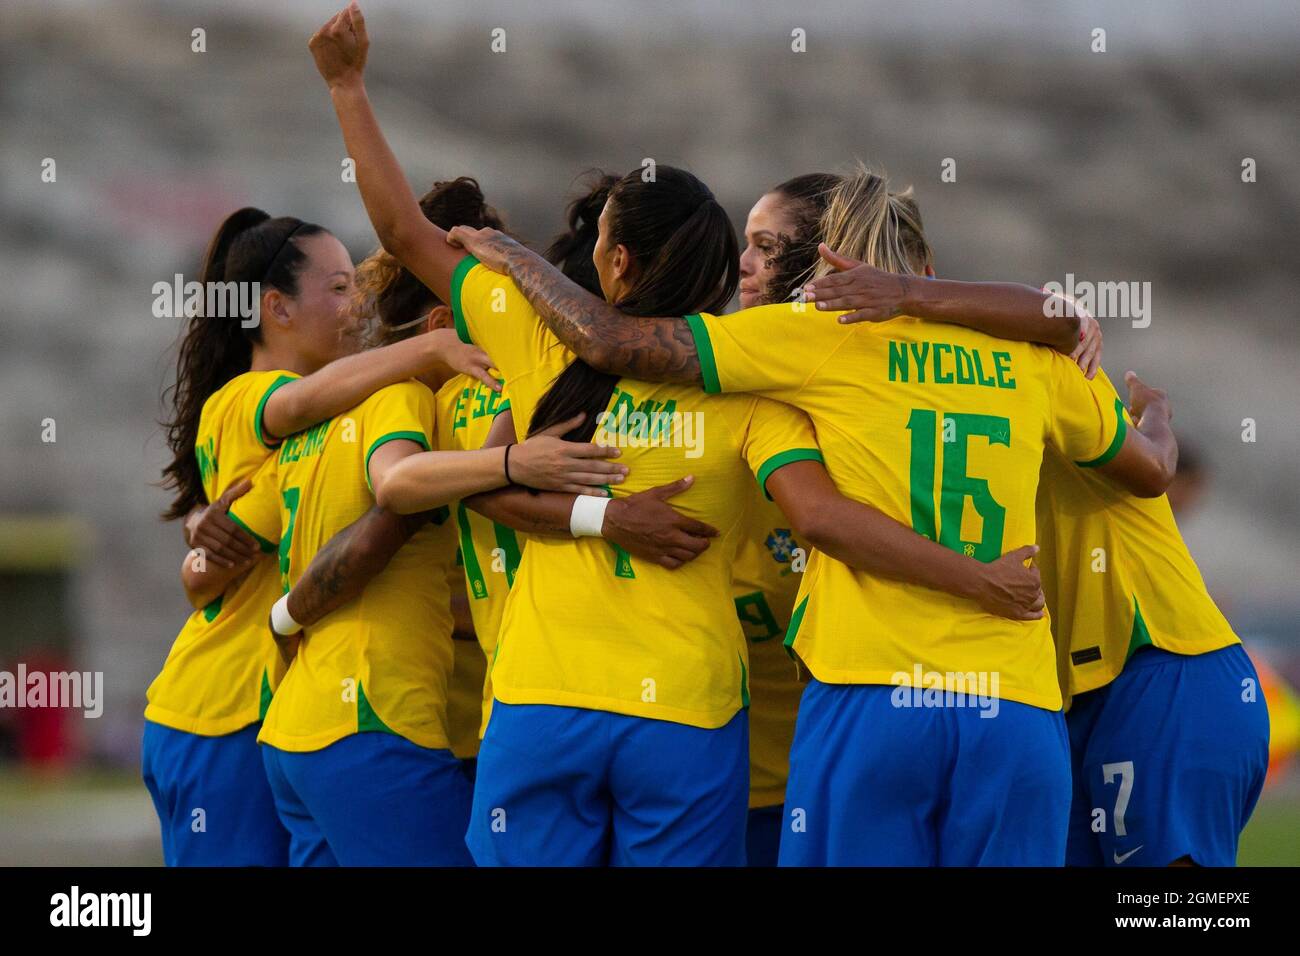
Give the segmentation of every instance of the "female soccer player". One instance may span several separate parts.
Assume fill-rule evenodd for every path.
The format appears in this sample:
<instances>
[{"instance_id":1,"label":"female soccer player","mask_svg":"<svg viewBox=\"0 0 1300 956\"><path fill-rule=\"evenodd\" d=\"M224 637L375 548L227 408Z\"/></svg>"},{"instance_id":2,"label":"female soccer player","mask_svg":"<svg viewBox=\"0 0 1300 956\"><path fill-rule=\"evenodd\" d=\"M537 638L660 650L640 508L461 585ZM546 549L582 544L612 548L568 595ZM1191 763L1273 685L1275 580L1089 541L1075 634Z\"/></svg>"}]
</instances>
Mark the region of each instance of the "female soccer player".
<instances>
[{"instance_id":1,"label":"female soccer player","mask_svg":"<svg viewBox=\"0 0 1300 956\"><path fill-rule=\"evenodd\" d=\"M1143 430L1120 433L1115 416L1064 358L1042 350L912 318L846 328L795 303L744 310L729 316L633 317L561 283L547 266L506 238L465 233L463 242L509 273L568 345L603 371L702 384L709 391L757 391L796 402L813 417L832 477L853 498L881 503L888 513L959 553L987 562L1033 537L1032 496L1045 443L1104 469L1139 492L1151 493L1167 470L1169 449L1157 412ZM802 533L817 550L805 576L787 641L815 677L801 703L786 801L802 813L782 835L782 863L1059 863L1063 856L1068 767L1047 623L1011 623L992 618L964 599L948 599L856 569L821 538L833 529L813 526ZM862 171L840 186L823 225L824 238L894 274L899 313L927 312L1027 338L1048 338L1067 351L1076 346L1077 324L1065 333L1042 318L1043 294L1020 287L964 288L910 279L934 268L914 200L890 193L883 178ZM801 464L774 475L772 490L800 476Z\"/></svg>"},{"instance_id":2,"label":"female soccer player","mask_svg":"<svg viewBox=\"0 0 1300 956\"><path fill-rule=\"evenodd\" d=\"M420 496L429 518L355 600L321 619L302 643L270 706L258 737L280 818L291 833L289 856L292 865L453 865L469 863L462 836L469 804L469 785L449 747L444 699L452 655L448 571L455 557L455 536L446 505L458 498L519 480L540 487L584 488L558 438L542 435L516 446L509 462L499 450L433 452L436 428L433 392L422 382L410 380L382 388L347 412L290 438L254 477L252 490L233 504L230 515L269 551L278 541L282 584L286 591L329 540L374 508ZM595 459L608 451L587 445L577 468L608 482L618 466ZM421 454L431 460L418 471L419 490L410 487L401 467ZM293 623L272 619L277 633L291 633Z\"/></svg>"},{"instance_id":3,"label":"female soccer player","mask_svg":"<svg viewBox=\"0 0 1300 956\"><path fill-rule=\"evenodd\" d=\"M180 347L167 439L174 455L163 476L176 495L166 518L193 517L194 541L204 550L187 556L182 572L196 609L176 639L161 672L149 688L142 758L143 774L161 821L165 861L170 865L283 864L287 839L277 821L254 742L259 722L282 671L265 632L266 615L279 592L275 570L238 531L223 526L225 506L248 487L247 479L282 437L343 410L378 387L450 363L490 381L485 354L465 350L452 336L431 336L363 356L338 358L352 350L348 309L353 267L342 243L320 226L246 207L227 217L210 242L200 275L204 283L259 283L260 322L248 328L236 318L200 315L192 317ZM234 584L215 584L218 570L242 575Z\"/></svg>"},{"instance_id":4,"label":"female soccer player","mask_svg":"<svg viewBox=\"0 0 1300 956\"><path fill-rule=\"evenodd\" d=\"M469 843L479 863L742 863L746 784L746 655L729 596L729 568L747 500L735 490L747 465L771 488L773 475L819 456L806 421L784 405L749 400L719 402L688 388L663 387L596 373L560 348L511 286L447 247L444 234L422 217L374 120L360 79L368 41L355 3L320 30L309 44L334 101L350 156L357 158L362 195L381 242L437 292L447 289L461 336L490 340L517 418L529 431L569 422L575 411L587 412L580 435L599 425L608 439L626 443L634 480L645 484L682 468L672 443L684 444L697 480L681 506L723 528L720 544L675 573L637 563L590 541L529 541L507 604L493 672L496 703L480 757ZM603 210L594 259L605 293L638 310L718 307L735 291L738 253L730 223L705 186L687 172L660 166L652 183L635 173L619 180ZM958 591L970 588L991 602L1004 585L1035 591L1023 565L1028 549L990 569L968 562L861 505L839 500L825 474L810 473L781 503L797 515L814 508L836 527L827 546L863 565ZM1036 618L1042 611L1020 607L1007 613ZM396 510L424 506L418 497L403 505L391 497Z\"/></svg>"},{"instance_id":5,"label":"female soccer player","mask_svg":"<svg viewBox=\"0 0 1300 956\"><path fill-rule=\"evenodd\" d=\"M462 558L453 580L452 598L469 588L472 623L466 628L470 641L457 640L454 666L448 689L448 718L454 753L463 760L477 752L481 728L485 727L490 706L490 681L484 681L485 661L494 655L501 612L523 545L508 522L520 523L528 532L569 535L573 495L520 489L517 495L507 489L473 496L454 505ZM420 525L376 507L379 518L360 521L336 535L316 556L282 601L291 618L306 627L359 596ZM377 322L378 341L390 341L414 334L419 328L451 325L451 310L382 249L357 267L358 313ZM707 537L694 534L696 523L677 514L664 503L677 484L621 498L606 511L604 535L636 557L677 567L684 549L690 557L707 547ZM509 442L487 441L490 425L509 415L507 400L469 375L460 375L447 382L436 395L438 443L442 449L470 450ZM435 185L419 202L426 219L440 226L501 224L473 179L463 178ZM571 207L570 230L553 242L551 253L581 281L588 281L584 271L567 253L586 241L580 226L590 209L590 197L582 197ZM480 514L481 510L502 516L499 522ZM471 647L479 660L469 660L464 648ZM463 684L477 669L474 686ZM477 635L481 651L472 642Z\"/></svg>"},{"instance_id":6,"label":"female soccer player","mask_svg":"<svg viewBox=\"0 0 1300 956\"><path fill-rule=\"evenodd\" d=\"M1167 497L1141 498L1050 451L1044 460L1037 515L1045 593L1050 606L1062 687L1071 703L1066 713L1074 771L1066 863L1085 866L1235 865L1238 841L1261 791L1268 766L1269 716L1258 674L1236 634L1215 605L1178 530ZM1164 392L1145 388L1130 375L1131 417L1103 372L1094 387L1114 405L1126 428L1145 428L1147 417L1168 418Z\"/></svg>"},{"instance_id":7,"label":"female soccer player","mask_svg":"<svg viewBox=\"0 0 1300 956\"><path fill-rule=\"evenodd\" d=\"M779 508L761 498L753 514L753 527L738 556L733 584L737 609L751 644L751 806L747 836L749 865L776 865L783 814L783 799L789 766L788 759L802 685L784 647L772 638L786 634L800 580L794 569L807 560ZM749 212L745 230L746 247L741 256L740 301L742 308L793 301L818 265L822 218L840 175L813 173L793 177L761 196ZM862 275L840 273L821 283L826 296L857 296L838 307L847 308L873 301L842 280L860 280ZM1084 327L1074 356L1086 367L1100 349L1100 329L1092 317L1080 312ZM848 267L853 266L820 245L825 255Z\"/></svg>"},{"instance_id":8,"label":"female soccer player","mask_svg":"<svg viewBox=\"0 0 1300 956\"><path fill-rule=\"evenodd\" d=\"M799 697L803 689L797 669L781 641L789 624L807 554L791 531L791 523L774 503L756 494L747 529L733 568L733 599L749 644L751 700L749 711L751 776L747 833L747 861L750 866L776 866L790 748L793 737ZM791 301L803 279L809 277L818 259L820 219L839 175L812 173L791 178L763 194L750 209L744 231L746 245L740 256L739 300L742 308Z\"/></svg>"}]
</instances>

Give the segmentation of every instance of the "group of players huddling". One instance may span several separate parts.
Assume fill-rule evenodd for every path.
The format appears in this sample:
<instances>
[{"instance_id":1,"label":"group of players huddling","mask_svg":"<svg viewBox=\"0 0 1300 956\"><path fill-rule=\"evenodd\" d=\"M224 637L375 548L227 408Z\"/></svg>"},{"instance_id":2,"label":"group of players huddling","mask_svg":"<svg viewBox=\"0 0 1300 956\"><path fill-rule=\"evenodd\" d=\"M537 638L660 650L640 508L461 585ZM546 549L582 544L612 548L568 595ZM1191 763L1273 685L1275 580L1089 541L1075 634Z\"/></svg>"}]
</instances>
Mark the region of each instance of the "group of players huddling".
<instances>
[{"instance_id":1,"label":"group of players huddling","mask_svg":"<svg viewBox=\"0 0 1300 956\"><path fill-rule=\"evenodd\" d=\"M355 269L341 242L321 226L246 207L224 221L205 254L203 282L260 283L260 323L195 315L182 339L169 423L171 518L186 519L185 589L195 608L148 693L142 771L159 815L167 865L1231 865L1267 769L1268 715L1252 664L1206 590L1163 497L1178 462L1167 397L1129 374L1127 407L1100 368L1097 322L1028 286L939 281L915 200L869 170L795 176L760 197L748 216L744 249L712 191L689 171L662 165L591 179L544 258L515 241L471 177L440 182L417 201L380 131L362 83L369 40L355 3L311 38L381 248ZM721 314L739 289L741 311Z\"/></svg>"}]
</instances>

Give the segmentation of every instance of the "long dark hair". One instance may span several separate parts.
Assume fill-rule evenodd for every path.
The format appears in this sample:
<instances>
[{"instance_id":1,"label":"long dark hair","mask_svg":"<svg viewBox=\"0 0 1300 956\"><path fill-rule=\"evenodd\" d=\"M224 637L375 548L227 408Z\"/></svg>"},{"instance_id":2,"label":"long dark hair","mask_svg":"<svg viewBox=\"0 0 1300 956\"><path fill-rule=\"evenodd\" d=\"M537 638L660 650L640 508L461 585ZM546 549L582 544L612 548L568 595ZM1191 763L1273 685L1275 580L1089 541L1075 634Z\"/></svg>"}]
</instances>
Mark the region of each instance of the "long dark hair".
<instances>
[{"instance_id":1,"label":"long dark hair","mask_svg":"<svg viewBox=\"0 0 1300 956\"><path fill-rule=\"evenodd\" d=\"M739 252L735 231L726 213L705 184L686 170L660 165L649 181L640 168L611 183L609 176L598 179L587 194L569 206L569 231L552 243L549 258L576 265L583 249L589 262L598 234L597 218L607 202L610 245L626 245L638 269L631 291L614 306L629 314L645 316L676 315L721 311L734 294L739 280ZM531 435L584 411L586 418L562 437L574 441L589 441L620 377L596 371L578 358L559 375L538 404L528 427Z\"/></svg>"},{"instance_id":2,"label":"long dark hair","mask_svg":"<svg viewBox=\"0 0 1300 956\"><path fill-rule=\"evenodd\" d=\"M428 287L389 253L380 248L358 265L355 274L354 307L358 315L374 321L367 345L383 345L409 338L420 331L417 320L442 302ZM471 177L463 176L450 181L435 182L418 204L427 220L447 231L459 225L507 231L503 218L486 201L478 181Z\"/></svg>"},{"instance_id":3,"label":"long dark hair","mask_svg":"<svg viewBox=\"0 0 1300 956\"><path fill-rule=\"evenodd\" d=\"M819 258L817 249L821 236L820 232L821 218L829 204L832 190L842 182L842 176L828 173L810 173L791 178L770 190L784 200L784 209L794 223L794 232L778 234L776 251L767 263L772 270L767 282L763 304L789 302L797 288L810 278Z\"/></svg>"},{"instance_id":4,"label":"long dark hair","mask_svg":"<svg viewBox=\"0 0 1300 956\"><path fill-rule=\"evenodd\" d=\"M175 383L163 393L164 402L171 401L172 418L162 423L173 459L163 470L163 486L176 492L172 503L162 516L167 520L183 517L193 508L206 502L195 447L202 410L208 398L234 377L249 370L253 345L261 341L260 323L247 328L237 318L205 315L202 307L189 320L182 337L177 358ZM245 206L223 220L210 242L202 260L201 281L206 289L211 282L260 283L292 296L298 293L298 278L308 258L297 243L305 237L326 232L323 227L292 217L273 217L259 209Z\"/></svg>"}]
</instances>

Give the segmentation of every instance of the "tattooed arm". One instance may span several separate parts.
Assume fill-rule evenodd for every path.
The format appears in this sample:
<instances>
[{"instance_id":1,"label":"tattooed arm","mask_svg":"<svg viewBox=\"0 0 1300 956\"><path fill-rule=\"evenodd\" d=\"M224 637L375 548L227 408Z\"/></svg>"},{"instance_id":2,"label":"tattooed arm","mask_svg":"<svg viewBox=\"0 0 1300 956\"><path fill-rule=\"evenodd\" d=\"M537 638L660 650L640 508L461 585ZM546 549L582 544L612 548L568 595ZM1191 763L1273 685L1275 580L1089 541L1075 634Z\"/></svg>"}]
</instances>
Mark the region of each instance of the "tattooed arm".
<instances>
[{"instance_id":1,"label":"tattooed arm","mask_svg":"<svg viewBox=\"0 0 1300 956\"><path fill-rule=\"evenodd\" d=\"M1050 309L1043 305L1054 297L1026 286L1002 283L976 283L918 279L885 272L833 253L822 244L822 254L847 271L826 276L804 286L819 309L858 309L840 321L882 320L906 313L936 321L960 324L1005 339L1041 343L1072 355L1092 378L1100 361L1101 335L1096 321L1075 305L1068 309ZM702 376L694 339L683 317L640 317L624 314L614 306L574 284L545 259L495 230L455 227L447 240L464 248L491 270L508 275L559 339L588 364L606 373L635 376L644 380L702 384Z\"/></svg>"},{"instance_id":2,"label":"tattooed arm","mask_svg":"<svg viewBox=\"0 0 1300 956\"><path fill-rule=\"evenodd\" d=\"M633 376L648 381L702 384L703 378L693 337L683 317L640 317L627 315L614 306L576 285L545 259L495 230L457 227L450 232L447 240L466 249L488 268L508 275L563 344L595 369L612 374Z\"/></svg>"},{"instance_id":3,"label":"tattooed arm","mask_svg":"<svg viewBox=\"0 0 1300 956\"><path fill-rule=\"evenodd\" d=\"M430 517L431 512L409 515L397 515L375 506L359 519L332 537L313 559L302 576L289 593L288 609L295 620L307 627L359 596L369 582L385 568L396 553Z\"/></svg>"}]
</instances>

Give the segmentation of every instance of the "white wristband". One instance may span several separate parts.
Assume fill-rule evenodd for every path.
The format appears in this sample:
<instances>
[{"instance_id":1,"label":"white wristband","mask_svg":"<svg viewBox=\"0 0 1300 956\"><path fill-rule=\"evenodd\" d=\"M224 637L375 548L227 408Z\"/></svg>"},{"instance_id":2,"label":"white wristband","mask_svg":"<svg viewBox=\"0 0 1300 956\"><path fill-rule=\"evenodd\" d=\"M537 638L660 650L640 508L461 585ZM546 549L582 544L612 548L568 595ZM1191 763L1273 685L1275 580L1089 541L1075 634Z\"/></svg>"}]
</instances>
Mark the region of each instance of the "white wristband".
<instances>
[{"instance_id":1,"label":"white wristband","mask_svg":"<svg viewBox=\"0 0 1300 956\"><path fill-rule=\"evenodd\" d=\"M288 601L289 595L285 594L272 607L270 616L271 626L274 632L281 636L289 636L300 631L302 626L291 615L288 608Z\"/></svg>"},{"instance_id":2,"label":"white wristband","mask_svg":"<svg viewBox=\"0 0 1300 956\"><path fill-rule=\"evenodd\" d=\"M605 512L612 498L586 495L578 495L573 505L570 520L570 530L574 537L586 536L603 537L602 532Z\"/></svg>"}]
</instances>

